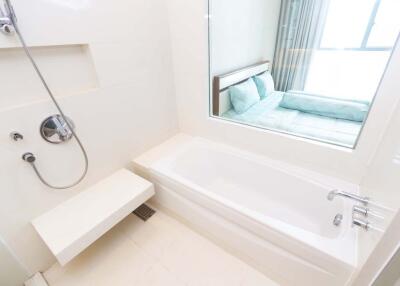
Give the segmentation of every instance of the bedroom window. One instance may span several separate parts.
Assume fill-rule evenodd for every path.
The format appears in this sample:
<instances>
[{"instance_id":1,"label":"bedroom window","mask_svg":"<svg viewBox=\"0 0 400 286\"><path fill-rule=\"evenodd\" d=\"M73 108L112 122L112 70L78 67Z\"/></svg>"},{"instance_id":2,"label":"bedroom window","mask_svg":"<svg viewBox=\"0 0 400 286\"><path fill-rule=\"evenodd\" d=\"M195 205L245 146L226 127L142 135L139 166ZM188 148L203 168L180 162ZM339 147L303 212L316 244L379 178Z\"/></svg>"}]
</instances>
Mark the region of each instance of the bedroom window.
<instances>
[{"instance_id":1,"label":"bedroom window","mask_svg":"<svg viewBox=\"0 0 400 286\"><path fill-rule=\"evenodd\" d=\"M331 1L328 11L324 31L319 47L315 50L310 66L305 86L305 90L327 96L364 100L371 102L375 94L375 90L378 85L394 46L400 25L400 17L395 16L400 9L400 1L396 0L337 0Z\"/></svg>"},{"instance_id":2,"label":"bedroom window","mask_svg":"<svg viewBox=\"0 0 400 286\"><path fill-rule=\"evenodd\" d=\"M396 16L400 8L400 0L241 0L237 1L223 0L209 0L211 19L209 23L210 57L211 115L227 120L333 144L354 148L366 119L378 86L396 42L400 28L400 17Z\"/></svg>"}]
</instances>

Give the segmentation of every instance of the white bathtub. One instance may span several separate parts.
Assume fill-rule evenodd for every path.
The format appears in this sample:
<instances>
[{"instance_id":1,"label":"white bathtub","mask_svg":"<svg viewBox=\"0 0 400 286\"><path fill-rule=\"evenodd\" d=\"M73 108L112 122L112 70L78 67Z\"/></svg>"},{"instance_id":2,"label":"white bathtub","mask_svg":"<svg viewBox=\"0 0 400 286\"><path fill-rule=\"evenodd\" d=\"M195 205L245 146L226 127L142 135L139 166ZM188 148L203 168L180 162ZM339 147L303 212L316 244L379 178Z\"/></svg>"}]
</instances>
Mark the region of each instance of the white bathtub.
<instances>
[{"instance_id":1,"label":"white bathtub","mask_svg":"<svg viewBox=\"0 0 400 286\"><path fill-rule=\"evenodd\" d=\"M179 136L135 160L136 169L155 183L157 188L157 202L176 213L217 239L221 243L253 262L262 271L285 285L345 285L356 265L356 230L350 227L351 205L339 198L332 202L327 200L327 192L336 188L353 192L358 191L355 186L324 176L223 145L213 143L203 139L184 136ZM337 213L343 214L344 218L340 227L334 226L332 222Z\"/></svg>"}]
</instances>

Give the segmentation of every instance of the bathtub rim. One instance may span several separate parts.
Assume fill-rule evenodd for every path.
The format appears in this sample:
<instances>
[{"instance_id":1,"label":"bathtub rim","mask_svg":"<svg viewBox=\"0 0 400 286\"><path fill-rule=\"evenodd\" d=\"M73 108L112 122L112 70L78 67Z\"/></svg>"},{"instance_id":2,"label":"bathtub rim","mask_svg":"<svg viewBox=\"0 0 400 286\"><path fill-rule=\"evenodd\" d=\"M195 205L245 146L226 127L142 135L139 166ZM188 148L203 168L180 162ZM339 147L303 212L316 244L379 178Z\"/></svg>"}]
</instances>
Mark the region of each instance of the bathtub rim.
<instances>
[{"instance_id":1,"label":"bathtub rim","mask_svg":"<svg viewBox=\"0 0 400 286\"><path fill-rule=\"evenodd\" d=\"M168 157L174 157L184 152L189 148L191 144L196 144L205 145L209 148L226 153L239 158L251 161L269 168L273 168L286 174L308 182L308 183L316 185L322 188L331 190L338 189L358 195L360 192L360 187L356 184L345 181L341 179L319 173L318 172L281 161L269 158L265 156L222 143L212 141L202 137L183 134L178 134L169 140L134 159L134 161L148 168L150 168L154 163L165 160L168 160Z\"/></svg>"}]
</instances>

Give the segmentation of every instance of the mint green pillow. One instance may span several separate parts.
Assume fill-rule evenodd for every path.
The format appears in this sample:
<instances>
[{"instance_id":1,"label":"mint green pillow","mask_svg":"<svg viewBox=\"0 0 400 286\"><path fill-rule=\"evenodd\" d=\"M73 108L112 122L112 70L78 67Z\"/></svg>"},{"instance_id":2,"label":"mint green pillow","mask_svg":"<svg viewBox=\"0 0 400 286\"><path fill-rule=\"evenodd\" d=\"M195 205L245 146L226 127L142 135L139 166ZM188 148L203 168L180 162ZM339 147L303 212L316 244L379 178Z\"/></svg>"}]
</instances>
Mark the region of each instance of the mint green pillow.
<instances>
[{"instance_id":1,"label":"mint green pillow","mask_svg":"<svg viewBox=\"0 0 400 286\"><path fill-rule=\"evenodd\" d=\"M260 97L256 86L254 80L250 78L250 79L240 84L235 85L229 87L229 91L231 102L233 106L235 111L240 114L246 111L252 106L260 101Z\"/></svg>"},{"instance_id":2,"label":"mint green pillow","mask_svg":"<svg viewBox=\"0 0 400 286\"><path fill-rule=\"evenodd\" d=\"M275 91L275 88L273 79L269 71L264 73L258 76L253 77L253 79L257 87L259 94L262 99L266 97L271 93Z\"/></svg>"}]
</instances>

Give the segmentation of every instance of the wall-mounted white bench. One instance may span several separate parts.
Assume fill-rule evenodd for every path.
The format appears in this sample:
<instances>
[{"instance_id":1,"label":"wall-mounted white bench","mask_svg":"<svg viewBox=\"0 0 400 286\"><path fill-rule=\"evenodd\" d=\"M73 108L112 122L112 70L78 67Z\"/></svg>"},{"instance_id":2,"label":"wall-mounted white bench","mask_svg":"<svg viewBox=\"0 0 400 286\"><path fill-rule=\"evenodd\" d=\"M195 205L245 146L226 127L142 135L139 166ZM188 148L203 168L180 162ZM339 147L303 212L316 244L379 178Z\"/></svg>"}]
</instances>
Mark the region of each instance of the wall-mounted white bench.
<instances>
[{"instance_id":1,"label":"wall-mounted white bench","mask_svg":"<svg viewBox=\"0 0 400 286\"><path fill-rule=\"evenodd\" d=\"M65 202L37 218L32 221L34 227L61 265L66 264L134 210L154 195L154 186L149 182L129 171L123 169L110 176Z\"/></svg>"}]
</instances>

